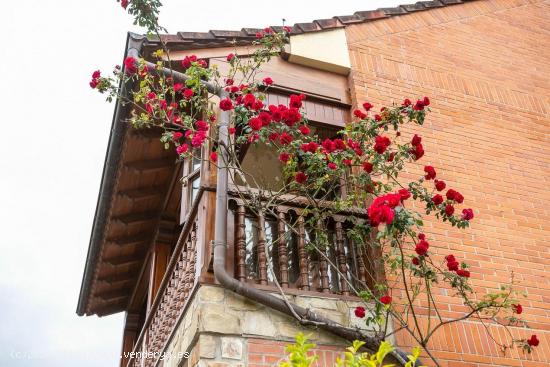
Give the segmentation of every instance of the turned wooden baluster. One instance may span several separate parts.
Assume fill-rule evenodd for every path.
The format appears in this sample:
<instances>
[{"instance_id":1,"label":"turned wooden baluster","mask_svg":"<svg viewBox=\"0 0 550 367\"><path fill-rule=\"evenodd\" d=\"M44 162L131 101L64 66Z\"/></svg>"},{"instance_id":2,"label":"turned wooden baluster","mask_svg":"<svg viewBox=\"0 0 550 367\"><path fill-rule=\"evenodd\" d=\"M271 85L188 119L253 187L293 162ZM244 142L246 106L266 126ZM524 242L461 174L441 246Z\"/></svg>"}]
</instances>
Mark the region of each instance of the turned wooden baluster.
<instances>
[{"instance_id":1,"label":"turned wooden baluster","mask_svg":"<svg viewBox=\"0 0 550 367\"><path fill-rule=\"evenodd\" d=\"M356 247L354 242L352 248L356 250L354 256L357 260L357 272L358 272L357 276L359 279L360 283L360 287L364 287L366 283L366 268L364 260L364 254L363 247Z\"/></svg>"},{"instance_id":2,"label":"turned wooden baluster","mask_svg":"<svg viewBox=\"0 0 550 367\"><path fill-rule=\"evenodd\" d=\"M244 206L240 205L237 207L236 224L236 263L237 265L236 270L237 280L244 282L246 279L246 239L245 216L245 210Z\"/></svg>"},{"instance_id":3,"label":"turned wooden baluster","mask_svg":"<svg viewBox=\"0 0 550 367\"><path fill-rule=\"evenodd\" d=\"M305 290L310 290L309 279L309 267L306 248L305 243L305 222L303 217L299 215L298 220L298 251L300 274L300 289Z\"/></svg>"},{"instance_id":4,"label":"turned wooden baluster","mask_svg":"<svg viewBox=\"0 0 550 367\"><path fill-rule=\"evenodd\" d=\"M258 240L256 248L258 260L258 268L259 284L264 285L268 285L267 270L266 243L265 228L265 219L263 213L258 214Z\"/></svg>"},{"instance_id":5,"label":"turned wooden baluster","mask_svg":"<svg viewBox=\"0 0 550 367\"><path fill-rule=\"evenodd\" d=\"M319 255L319 261L321 288L322 293L330 293L330 282L328 272L328 263L326 257L326 250L321 248L317 251L322 251L323 253ZM322 220L319 220L318 223L319 229L323 230L324 228Z\"/></svg>"},{"instance_id":6,"label":"turned wooden baluster","mask_svg":"<svg viewBox=\"0 0 550 367\"><path fill-rule=\"evenodd\" d=\"M340 288L343 295L349 295L349 288L346 277L347 277L347 268L345 251L344 246L344 235L342 225L342 223L338 221L335 222L336 234L337 261L340 274Z\"/></svg>"},{"instance_id":7,"label":"turned wooden baluster","mask_svg":"<svg viewBox=\"0 0 550 367\"><path fill-rule=\"evenodd\" d=\"M278 216L278 248L279 262L280 280L280 284L282 288L288 288L289 284L288 263L286 236L285 214L279 211Z\"/></svg>"}]
</instances>

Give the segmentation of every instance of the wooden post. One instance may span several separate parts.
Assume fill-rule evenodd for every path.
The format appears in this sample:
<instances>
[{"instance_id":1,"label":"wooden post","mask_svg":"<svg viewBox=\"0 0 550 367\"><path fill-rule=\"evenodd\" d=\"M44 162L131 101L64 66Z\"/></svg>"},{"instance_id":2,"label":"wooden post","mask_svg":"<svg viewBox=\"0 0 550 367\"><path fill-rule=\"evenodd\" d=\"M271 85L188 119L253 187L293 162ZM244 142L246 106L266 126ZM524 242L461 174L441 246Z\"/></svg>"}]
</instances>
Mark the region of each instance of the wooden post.
<instances>
[{"instance_id":1,"label":"wooden post","mask_svg":"<svg viewBox=\"0 0 550 367\"><path fill-rule=\"evenodd\" d=\"M336 241L337 257L338 267L341 274L340 277L340 289L343 295L349 295L349 286L346 279L348 269L347 268L345 252L344 245L344 235L342 225L342 223L338 221L335 222L336 234Z\"/></svg>"},{"instance_id":2,"label":"wooden post","mask_svg":"<svg viewBox=\"0 0 550 367\"><path fill-rule=\"evenodd\" d=\"M237 265L236 274L238 280L244 282L246 279L246 264L245 260L246 254L246 248L245 213L245 209L243 205L238 205L237 209L236 218L236 259Z\"/></svg>"},{"instance_id":3,"label":"wooden post","mask_svg":"<svg viewBox=\"0 0 550 367\"><path fill-rule=\"evenodd\" d=\"M268 285L267 270L266 244L265 227L265 219L263 213L260 212L258 216L258 241L256 246L258 261L258 265L259 285Z\"/></svg>"},{"instance_id":4,"label":"wooden post","mask_svg":"<svg viewBox=\"0 0 550 367\"><path fill-rule=\"evenodd\" d=\"M288 288L289 284L288 263L286 236L285 214L279 210L278 215L278 247L280 279L280 283L282 288Z\"/></svg>"},{"instance_id":5,"label":"wooden post","mask_svg":"<svg viewBox=\"0 0 550 367\"><path fill-rule=\"evenodd\" d=\"M298 218L298 254L299 258L300 278L300 289L305 290L310 290L309 279L309 267L306 248L305 245L305 223L303 216L300 215Z\"/></svg>"},{"instance_id":6,"label":"wooden post","mask_svg":"<svg viewBox=\"0 0 550 367\"><path fill-rule=\"evenodd\" d=\"M167 267L170 257L170 245L166 243L158 242L154 244L152 251L150 273L150 278L148 293L148 312L152 305L156 296L161 283L163 277L166 271Z\"/></svg>"}]
</instances>

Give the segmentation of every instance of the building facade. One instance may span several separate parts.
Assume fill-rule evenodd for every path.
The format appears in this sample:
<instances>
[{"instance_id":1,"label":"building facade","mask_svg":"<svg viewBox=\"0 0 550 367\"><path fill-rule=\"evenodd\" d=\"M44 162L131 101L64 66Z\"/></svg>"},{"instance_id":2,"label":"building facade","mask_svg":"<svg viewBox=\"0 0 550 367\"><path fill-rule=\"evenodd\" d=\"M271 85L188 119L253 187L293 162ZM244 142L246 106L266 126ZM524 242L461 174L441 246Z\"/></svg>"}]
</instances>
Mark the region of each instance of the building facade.
<instances>
[{"instance_id":1,"label":"building facade","mask_svg":"<svg viewBox=\"0 0 550 367\"><path fill-rule=\"evenodd\" d=\"M424 126L416 129L425 139L425 162L441 168L442 175L470 200L477 216L468 230L456 231L434 220L425 227L433 242L434 257L455 253L472 265L472 284L481 294L509 281L512 271L520 289L529 295L523 305L526 320L542 342L530 356L514 349L503 355L485 333L484 325L471 321L451 324L437 333L429 346L444 367L513 366L550 366L550 195L547 188L550 182L550 2L537 0L435 0L294 25L287 51L262 69L276 82L268 94L268 104L285 103L290 93L306 93L306 113L320 135L329 135L350 120L352 108L366 101L380 107L410 97L429 95L432 111ZM103 316L125 311L126 320L123 332L121 366L274 366L284 358L284 348L299 330L309 333L317 344L318 366L331 366L348 342L324 329L301 325L289 315L239 294L216 281L213 266L217 169L207 160L176 162L175 152L164 150L156 131L131 129L125 122L130 107L118 104L115 113L77 311L79 315ZM360 303L333 275L326 284L316 280L322 268L309 266L319 261L302 249L306 230L284 242L287 258L277 257L277 271L287 279L285 292L294 304L311 308L324 317L347 327L361 327L352 310ZM253 270L264 265L248 250L268 244L288 216L300 216L300 207L281 203L278 218L263 219L250 215L230 188L227 215L227 254L224 270L241 283L265 293L279 293L268 277ZM256 29L238 31L182 32L164 37L174 61L192 53L227 71L225 56L236 49L241 56L249 53ZM380 254L355 253L338 260L336 256L346 242L342 218L335 218L330 230L336 260L361 277L361 264ZM245 153L242 163L274 183L278 160L259 148ZM447 317L459 317L465 311L459 299L452 297L449 290L441 287L436 296ZM135 51L147 59L158 47L158 42L129 34L126 52ZM406 351L416 343L397 332L391 341ZM419 176L423 166L411 165L405 175ZM524 330L512 328L515 338L527 337Z\"/></svg>"}]
</instances>

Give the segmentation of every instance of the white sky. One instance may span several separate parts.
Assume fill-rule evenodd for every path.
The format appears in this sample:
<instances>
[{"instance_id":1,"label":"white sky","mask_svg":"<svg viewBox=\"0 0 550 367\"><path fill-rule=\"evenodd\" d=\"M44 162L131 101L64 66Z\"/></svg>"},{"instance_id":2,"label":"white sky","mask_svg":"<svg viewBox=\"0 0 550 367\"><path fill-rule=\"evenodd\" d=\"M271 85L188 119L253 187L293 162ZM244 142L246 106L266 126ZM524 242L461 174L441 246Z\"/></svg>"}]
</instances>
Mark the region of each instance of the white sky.
<instances>
[{"instance_id":1,"label":"white sky","mask_svg":"<svg viewBox=\"0 0 550 367\"><path fill-rule=\"evenodd\" d=\"M117 366L121 343L123 314L100 318L94 317L77 317L75 312L101 176L114 105L108 104L88 87L91 71L99 69L107 71L122 60L127 30L143 33L131 25L131 19L114 0L75 1L63 0L41 0L9 1L2 2L0 29L2 44L0 51L0 122L3 129L0 137L0 366L16 367L21 366ZM329 1L309 1L281 0L265 2L165 0L161 20L170 32L216 29L238 30L244 27L263 27L269 25L280 25L283 17L290 24L407 3L407 0Z\"/></svg>"}]
</instances>

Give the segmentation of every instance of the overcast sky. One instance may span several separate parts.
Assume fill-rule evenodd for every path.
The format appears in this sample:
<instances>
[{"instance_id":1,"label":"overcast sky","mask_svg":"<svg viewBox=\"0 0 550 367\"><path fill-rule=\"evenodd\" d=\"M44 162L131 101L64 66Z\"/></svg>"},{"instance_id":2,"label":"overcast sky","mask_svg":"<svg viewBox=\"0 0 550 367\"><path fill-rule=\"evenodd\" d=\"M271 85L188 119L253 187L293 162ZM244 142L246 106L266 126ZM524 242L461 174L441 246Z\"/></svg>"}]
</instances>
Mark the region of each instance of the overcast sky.
<instances>
[{"instance_id":1,"label":"overcast sky","mask_svg":"<svg viewBox=\"0 0 550 367\"><path fill-rule=\"evenodd\" d=\"M75 1L63 0L3 1L0 28L2 43L0 50L0 119L2 128L0 142L0 366L57 366L117 366L121 343L123 314L103 318L91 317L77 317L75 312L105 155L113 108L88 87L91 71L99 69L107 71L122 60L127 30L143 33L131 24L131 19L114 0ZM171 32L216 29L238 30L244 27L263 27L267 25L280 25L283 17L290 24L406 3L406 0L330 1L313 1L281 0L266 2L165 0L160 22Z\"/></svg>"}]
</instances>

